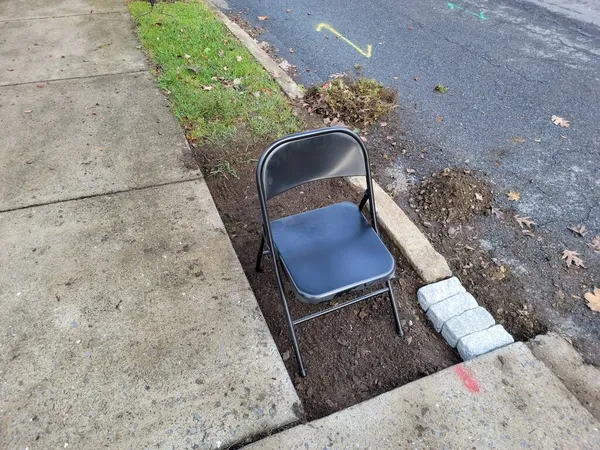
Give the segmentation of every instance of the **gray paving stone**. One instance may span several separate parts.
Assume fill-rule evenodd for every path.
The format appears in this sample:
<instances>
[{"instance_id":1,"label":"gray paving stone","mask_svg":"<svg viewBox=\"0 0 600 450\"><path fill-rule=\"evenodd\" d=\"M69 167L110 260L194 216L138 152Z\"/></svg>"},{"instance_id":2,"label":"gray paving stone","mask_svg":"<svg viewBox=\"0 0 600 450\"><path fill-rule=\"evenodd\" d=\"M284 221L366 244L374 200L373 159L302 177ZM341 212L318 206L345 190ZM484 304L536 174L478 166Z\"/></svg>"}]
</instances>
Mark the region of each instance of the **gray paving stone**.
<instances>
[{"instance_id":1,"label":"gray paving stone","mask_svg":"<svg viewBox=\"0 0 600 450\"><path fill-rule=\"evenodd\" d=\"M468 310L479 307L474 297L469 292L464 292L441 301L431 306L427 312L427 316L432 323L436 331L439 332L442 328L445 322L451 318L459 315Z\"/></svg>"},{"instance_id":2,"label":"gray paving stone","mask_svg":"<svg viewBox=\"0 0 600 450\"><path fill-rule=\"evenodd\" d=\"M417 292L417 298L422 309L427 312L432 305L453 296L466 291L456 276L451 278L421 287Z\"/></svg>"},{"instance_id":3,"label":"gray paving stone","mask_svg":"<svg viewBox=\"0 0 600 450\"><path fill-rule=\"evenodd\" d=\"M470 334L487 329L493 326L495 323L494 319L486 309L482 307L477 307L477 308L466 311L460 315L454 317L448 320L444 325L441 334L451 347L456 347L456 346L461 338Z\"/></svg>"},{"instance_id":4,"label":"gray paving stone","mask_svg":"<svg viewBox=\"0 0 600 450\"><path fill-rule=\"evenodd\" d=\"M513 343L514 341L513 337L504 329L502 325L496 325L488 329L470 334L460 339L458 343L457 349L463 360L467 361L481 355Z\"/></svg>"}]
</instances>

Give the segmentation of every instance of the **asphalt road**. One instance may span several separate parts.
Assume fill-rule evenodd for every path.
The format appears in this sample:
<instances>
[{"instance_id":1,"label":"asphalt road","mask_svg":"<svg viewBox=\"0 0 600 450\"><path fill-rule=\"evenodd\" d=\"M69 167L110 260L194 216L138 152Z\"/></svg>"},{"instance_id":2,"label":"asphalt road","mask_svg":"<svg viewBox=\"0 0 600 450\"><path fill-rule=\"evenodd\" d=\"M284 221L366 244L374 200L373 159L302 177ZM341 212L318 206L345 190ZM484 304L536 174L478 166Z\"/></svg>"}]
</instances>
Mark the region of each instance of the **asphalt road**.
<instances>
[{"instance_id":1,"label":"asphalt road","mask_svg":"<svg viewBox=\"0 0 600 450\"><path fill-rule=\"evenodd\" d=\"M230 0L228 13L238 12L254 26L265 27L261 39L276 46L279 55L298 67L299 82L308 85L327 80L332 73L354 73L357 63L363 73L399 90L401 108L399 112L405 140L417 148L426 149L428 157L417 170L417 177L445 167L466 166L486 172L501 205L510 206L503 193L513 190L521 193L521 201L509 204L523 216L531 216L550 242L545 254L529 255L521 249L513 249L498 236L497 246L505 248L506 258L514 258L524 276L546 277L534 267L561 248L582 248L565 227L585 223L591 235L600 235L600 30L600 0L586 0L547 4L542 0L522 1L508 0L447 3L441 0L404 1L308 0L287 3L276 0ZM588 320L569 321L562 330L589 343L600 341L600 321L591 316ZM587 252L587 283L600 284L600 253ZM570 120L571 128L562 128L551 123L553 114ZM434 93L433 88L438 82L448 87L447 94ZM407 161L397 160L400 173ZM591 360L600 364L600 350Z\"/></svg>"}]
</instances>

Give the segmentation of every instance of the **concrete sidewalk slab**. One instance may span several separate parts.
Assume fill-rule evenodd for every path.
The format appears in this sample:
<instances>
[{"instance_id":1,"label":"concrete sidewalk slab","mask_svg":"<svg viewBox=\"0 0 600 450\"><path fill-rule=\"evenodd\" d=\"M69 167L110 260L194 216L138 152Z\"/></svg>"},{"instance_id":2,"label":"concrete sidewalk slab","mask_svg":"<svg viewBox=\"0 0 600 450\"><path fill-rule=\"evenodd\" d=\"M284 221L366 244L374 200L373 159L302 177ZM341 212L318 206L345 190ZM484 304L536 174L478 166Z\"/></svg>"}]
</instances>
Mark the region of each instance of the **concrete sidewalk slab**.
<instances>
[{"instance_id":1,"label":"concrete sidewalk slab","mask_svg":"<svg viewBox=\"0 0 600 450\"><path fill-rule=\"evenodd\" d=\"M121 14L93 14L47 19L0 22L2 39L0 47L0 86L13 84L70 78L146 70L146 58L137 48L138 44L134 37L132 21L127 13Z\"/></svg>"},{"instance_id":2,"label":"concrete sidewalk slab","mask_svg":"<svg viewBox=\"0 0 600 450\"><path fill-rule=\"evenodd\" d=\"M298 398L225 231L205 183L199 180L0 213L0 331L0 448L74 448L218 448L297 420Z\"/></svg>"},{"instance_id":3,"label":"concrete sidewalk slab","mask_svg":"<svg viewBox=\"0 0 600 450\"><path fill-rule=\"evenodd\" d=\"M318 448L336 449L449 448L487 448L504 449L531 448L600 449L600 425L546 367L534 357L524 344L517 343L466 363L455 366L409 384L368 401L306 425L301 425L257 442L245 448L267 450Z\"/></svg>"},{"instance_id":4,"label":"concrete sidewalk slab","mask_svg":"<svg viewBox=\"0 0 600 450\"><path fill-rule=\"evenodd\" d=\"M196 178L200 176L199 171L186 169L185 154L189 154L189 148L179 125L168 107L168 102L159 90L149 73L138 73L107 76L47 83L42 89L33 84L0 88L0 180L0 210L4 210L91 195Z\"/></svg>"},{"instance_id":5,"label":"concrete sidewalk slab","mask_svg":"<svg viewBox=\"0 0 600 450\"><path fill-rule=\"evenodd\" d=\"M124 12L125 9L123 0L64 0L51 2L47 0L23 0L15 1L5 0L0 2L0 21L11 20L17 20L47 17L54 17L79 14L102 13L113 12L117 11Z\"/></svg>"}]
</instances>

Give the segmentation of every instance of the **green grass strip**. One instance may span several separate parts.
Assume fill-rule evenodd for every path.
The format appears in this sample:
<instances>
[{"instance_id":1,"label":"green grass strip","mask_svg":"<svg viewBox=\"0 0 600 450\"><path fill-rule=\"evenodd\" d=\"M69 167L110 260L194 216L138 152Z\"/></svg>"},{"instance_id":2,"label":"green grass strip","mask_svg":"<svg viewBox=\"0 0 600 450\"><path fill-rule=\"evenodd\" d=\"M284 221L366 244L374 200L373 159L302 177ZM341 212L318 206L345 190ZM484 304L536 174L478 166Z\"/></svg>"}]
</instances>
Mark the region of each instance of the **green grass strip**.
<instances>
[{"instance_id":1,"label":"green grass strip","mask_svg":"<svg viewBox=\"0 0 600 450\"><path fill-rule=\"evenodd\" d=\"M299 125L286 98L276 83L246 49L226 28L203 3L196 1L179 3L159 3L153 13L139 18L137 28L139 39L156 65L159 83L171 100L174 113L183 124L189 139L199 140L206 139L213 143L226 143L243 136L253 138L275 138L298 130ZM149 3L136 1L128 5L131 14L134 18L149 10Z\"/></svg>"}]
</instances>

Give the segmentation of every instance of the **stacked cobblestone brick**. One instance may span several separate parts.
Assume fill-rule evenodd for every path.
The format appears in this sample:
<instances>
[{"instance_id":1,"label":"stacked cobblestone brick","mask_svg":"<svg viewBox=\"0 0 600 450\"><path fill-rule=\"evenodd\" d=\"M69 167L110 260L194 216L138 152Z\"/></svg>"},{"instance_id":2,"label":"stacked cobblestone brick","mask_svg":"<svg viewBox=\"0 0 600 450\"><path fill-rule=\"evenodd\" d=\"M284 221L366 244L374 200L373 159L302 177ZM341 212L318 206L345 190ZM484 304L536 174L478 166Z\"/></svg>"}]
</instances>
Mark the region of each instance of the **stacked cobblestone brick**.
<instances>
[{"instance_id":1,"label":"stacked cobblestone brick","mask_svg":"<svg viewBox=\"0 0 600 450\"><path fill-rule=\"evenodd\" d=\"M456 276L442 281L425 286L419 289L417 295L420 306L426 313L435 328L449 344L457 349L463 360L469 360L486 353L514 342L513 338L501 325L497 325L488 311L484 308L478 305L474 297L468 293Z\"/></svg>"}]
</instances>

